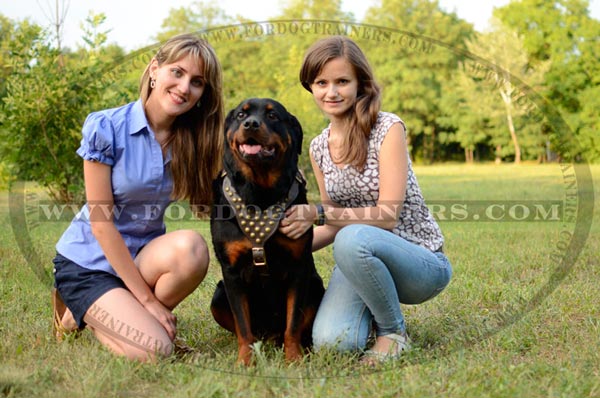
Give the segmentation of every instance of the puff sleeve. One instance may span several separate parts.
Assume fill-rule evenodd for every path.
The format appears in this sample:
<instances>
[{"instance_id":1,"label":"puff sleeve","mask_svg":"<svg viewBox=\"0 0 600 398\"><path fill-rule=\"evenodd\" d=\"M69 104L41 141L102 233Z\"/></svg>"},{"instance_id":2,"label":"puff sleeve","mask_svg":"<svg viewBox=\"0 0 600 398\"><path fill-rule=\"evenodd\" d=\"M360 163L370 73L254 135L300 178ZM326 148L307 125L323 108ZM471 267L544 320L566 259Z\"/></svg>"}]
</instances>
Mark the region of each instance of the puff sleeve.
<instances>
[{"instance_id":1,"label":"puff sleeve","mask_svg":"<svg viewBox=\"0 0 600 398\"><path fill-rule=\"evenodd\" d=\"M90 114L84 123L82 130L83 135L79 149L77 150L77 154L85 160L99 162L112 166L114 163L114 130L110 118L99 112Z\"/></svg>"}]
</instances>

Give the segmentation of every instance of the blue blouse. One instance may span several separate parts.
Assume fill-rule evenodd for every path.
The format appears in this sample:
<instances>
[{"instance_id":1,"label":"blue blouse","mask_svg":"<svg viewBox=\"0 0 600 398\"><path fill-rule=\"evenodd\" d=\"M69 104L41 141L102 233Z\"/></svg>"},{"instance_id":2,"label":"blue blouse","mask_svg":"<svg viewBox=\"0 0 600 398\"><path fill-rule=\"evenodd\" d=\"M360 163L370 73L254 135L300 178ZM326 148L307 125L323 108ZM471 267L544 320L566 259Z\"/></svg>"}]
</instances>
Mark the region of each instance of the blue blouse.
<instances>
[{"instance_id":1,"label":"blue blouse","mask_svg":"<svg viewBox=\"0 0 600 398\"><path fill-rule=\"evenodd\" d=\"M85 160L104 163L111 166L111 178L114 203L114 222L133 258L140 248L156 237L165 233L164 214L166 209L171 202L173 183L170 167L171 154L170 150L164 159L162 151L147 121L141 101L139 100L120 107L92 113L87 117L82 130L83 137L77 154ZM56 245L57 252L84 268L106 271L116 275L91 231L87 202L75 217Z\"/></svg>"}]
</instances>

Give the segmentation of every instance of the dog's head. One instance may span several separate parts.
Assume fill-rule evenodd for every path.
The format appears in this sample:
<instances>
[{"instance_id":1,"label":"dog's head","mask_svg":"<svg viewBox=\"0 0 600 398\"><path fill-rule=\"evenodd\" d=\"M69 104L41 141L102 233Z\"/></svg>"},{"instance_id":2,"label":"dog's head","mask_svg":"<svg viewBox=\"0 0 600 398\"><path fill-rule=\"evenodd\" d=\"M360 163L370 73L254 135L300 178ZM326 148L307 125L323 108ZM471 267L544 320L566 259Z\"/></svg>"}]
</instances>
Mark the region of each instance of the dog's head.
<instances>
[{"instance_id":1,"label":"dog's head","mask_svg":"<svg viewBox=\"0 0 600 398\"><path fill-rule=\"evenodd\" d=\"M243 101L228 113L225 122L225 139L226 143L225 166L228 171L240 171L249 180L263 180L263 184L270 184L285 170L297 170L298 157L301 152L303 134L301 126L296 117L289 113L283 105L273 99L263 98L252 98Z\"/></svg>"}]
</instances>

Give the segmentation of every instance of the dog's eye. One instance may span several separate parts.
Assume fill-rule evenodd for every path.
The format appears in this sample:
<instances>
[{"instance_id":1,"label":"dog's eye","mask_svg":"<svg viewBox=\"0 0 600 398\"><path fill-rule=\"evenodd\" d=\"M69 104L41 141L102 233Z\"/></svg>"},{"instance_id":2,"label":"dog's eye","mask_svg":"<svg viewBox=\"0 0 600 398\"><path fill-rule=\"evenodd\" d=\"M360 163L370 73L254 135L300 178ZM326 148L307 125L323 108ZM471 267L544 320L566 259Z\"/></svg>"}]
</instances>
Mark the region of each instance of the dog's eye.
<instances>
[{"instance_id":1,"label":"dog's eye","mask_svg":"<svg viewBox=\"0 0 600 398\"><path fill-rule=\"evenodd\" d=\"M273 120L278 120L278 117L276 113L272 111L270 112L268 112L267 115L268 119Z\"/></svg>"},{"instance_id":2,"label":"dog's eye","mask_svg":"<svg viewBox=\"0 0 600 398\"><path fill-rule=\"evenodd\" d=\"M241 112L241 111L237 113L236 118L239 120L243 119L246 115L245 112Z\"/></svg>"}]
</instances>

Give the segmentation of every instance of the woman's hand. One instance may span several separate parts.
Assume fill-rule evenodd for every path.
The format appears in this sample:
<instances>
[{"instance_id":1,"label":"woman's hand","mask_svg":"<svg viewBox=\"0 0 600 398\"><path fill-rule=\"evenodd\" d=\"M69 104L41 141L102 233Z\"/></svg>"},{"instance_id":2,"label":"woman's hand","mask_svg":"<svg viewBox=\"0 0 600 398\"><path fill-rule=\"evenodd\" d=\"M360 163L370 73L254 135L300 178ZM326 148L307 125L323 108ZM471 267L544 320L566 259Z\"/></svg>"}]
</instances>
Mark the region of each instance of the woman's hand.
<instances>
[{"instance_id":1,"label":"woman's hand","mask_svg":"<svg viewBox=\"0 0 600 398\"><path fill-rule=\"evenodd\" d=\"M175 315L167 308L161 303L157 300L153 300L150 302L143 305L151 315L156 318L166 331L169 337L172 341L175 339L177 331L177 319Z\"/></svg>"},{"instance_id":2,"label":"woman's hand","mask_svg":"<svg viewBox=\"0 0 600 398\"><path fill-rule=\"evenodd\" d=\"M281 220L279 230L281 232L288 237L292 239L297 239L312 227L313 222L316 218L317 211L314 205L303 204L305 205L295 205L290 207L286 212L285 217Z\"/></svg>"}]
</instances>

